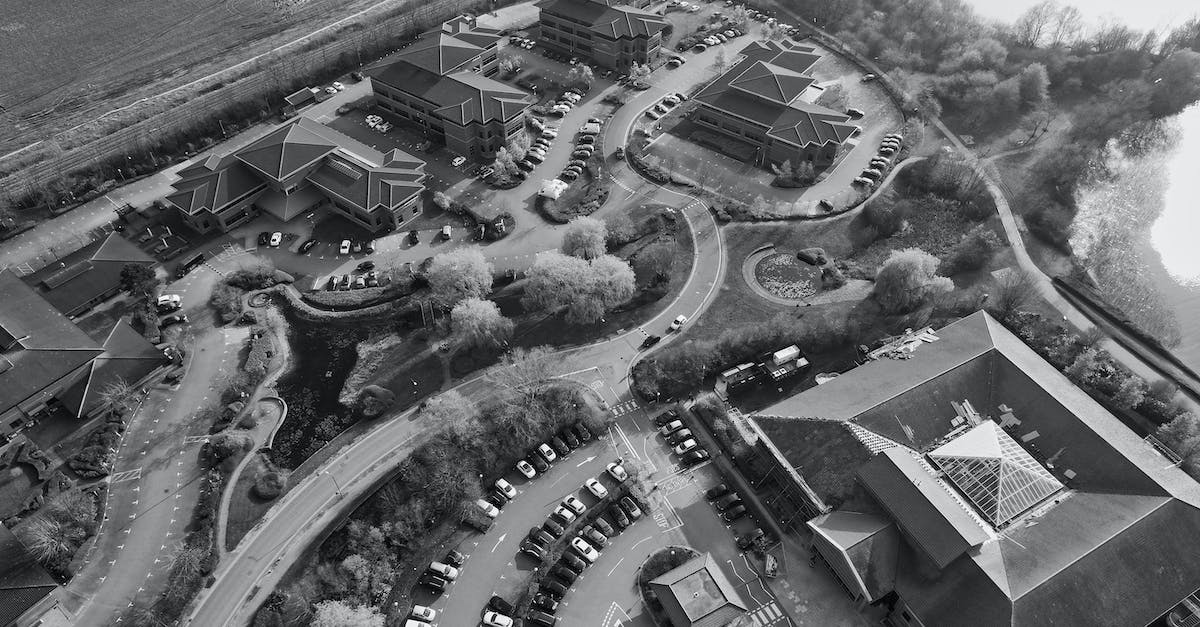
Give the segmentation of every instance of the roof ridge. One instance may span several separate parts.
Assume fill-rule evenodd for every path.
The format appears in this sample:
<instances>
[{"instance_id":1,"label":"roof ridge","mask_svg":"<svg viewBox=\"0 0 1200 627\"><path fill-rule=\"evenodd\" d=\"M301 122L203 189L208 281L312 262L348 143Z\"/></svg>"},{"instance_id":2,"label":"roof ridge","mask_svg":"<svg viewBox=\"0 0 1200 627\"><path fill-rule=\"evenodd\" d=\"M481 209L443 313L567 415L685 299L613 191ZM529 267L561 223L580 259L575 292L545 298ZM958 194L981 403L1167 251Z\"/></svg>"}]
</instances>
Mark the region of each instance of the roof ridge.
<instances>
[{"instance_id":1,"label":"roof ridge","mask_svg":"<svg viewBox=\"0 0 1200 627\"><path fill-rule=\"evenodd\" d=\"M922 385L987 354L997 350L994 341L991 345L965 359L931 375L926 378L907 387L886 398L882 399L876 403L860 410L855 417L844 422L857 422L858 417L883 404L908 392Z\"/></svg>"}]
</instances>

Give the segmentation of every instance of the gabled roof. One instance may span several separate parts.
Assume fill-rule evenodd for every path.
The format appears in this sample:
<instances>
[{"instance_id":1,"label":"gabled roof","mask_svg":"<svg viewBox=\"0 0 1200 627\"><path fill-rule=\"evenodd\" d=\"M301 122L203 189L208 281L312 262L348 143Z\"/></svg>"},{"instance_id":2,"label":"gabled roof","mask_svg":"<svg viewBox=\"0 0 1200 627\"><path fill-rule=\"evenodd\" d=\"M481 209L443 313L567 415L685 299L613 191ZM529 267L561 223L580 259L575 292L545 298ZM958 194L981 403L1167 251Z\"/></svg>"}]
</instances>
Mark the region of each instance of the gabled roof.
<instances>
[{"instance_id":1,"label":"gabled roof","mask_svg":"<svg viewBox=\"0 0 1200 627\"><path fill-rule=\"evenodd\" d=\"M415 96L432 104L437 115L460 125L466 125L473 122L486 123L494 121L507 121L521 114L534 101L526 92L473 72L456 72L442 76L402 59L368 72L372 79L398 90Z\"/></svg>"},{"instance_id":2,"label":"gabled roof","mask_svg":"<svg viewBox=\"0 0 1200 627\"><path fill-rule=\"evenodd\" d=\"M835 555L841 559L829 565L837 571L843 582L858 584L859 591L869 602L873 602L895 589L897 561L900 544L896 526L885 516L868 513L839 510L820 515L806 523L814 534L814 541L822 544L831 549L826 555Z\"/></svg>"},{"instance_id":3,"label":"gabled roof","mask_svg":"<svg viewBox=\"0 0 1200 627\"><path fill-rule=\"evenodd\" d=\"M800 97L816 80L807 74L819 58L812 48L791 42L755 41L741 50L742 60L699 92L694 98L710 107L751 121L767 129L767 134L774 139L801 147L813 144L843 143L853 134L855 126L847 122L850 116L803 101Z\"/></svg>"},{"instance_id":4,"label":"gabled roof","mask_svg":"<svg viewBox=\"0 0 1200 627\"><path fill-rule=\"evenodd\" d=\"M177 191L167 196L166 200L191 216L205 210L215 211L241 197L266 187L261 175L247 165L238 160L236 154L231 154L220 157L211 157L197 161L179 172L180 179L171 185Z\"/></svg>"},{"instance_id":5,"label":"gabled roof","mask_svg":"<svg viewBox=\"0 0 1200 627\"><path fill-rule=\"evenodd\" d=\"M662 31L668 23L661 15L628 6L614 0L545 0L537 5L544 11L574 19L586 24L589 30L610 39L642 37L650 37Z\"/></svg>"},{"instance_id":6,"label":"gabled roof","mask_svg":"<svg viewBox=\"0 0 1200 627\"><path fill-rule=\"evenodd\" d=\"M77 314L83 306L99 296L119 288L122 271L127 264L150 266L156 264L155 260L121 235L115 232L63 258L57 266L53 265L25 277L25 281L40 289L42 296L59 311L69 316Z\"/></svg>"},{"instance_id":7,"label":"gabled roof","mask_svg":"<svg viewBox=\"0 0 1200 627\"><path fill-rule=\"evenodd\" d=\"M37 563L33 556L7 527L0 525L0 625L9 625L54 592L58 586L56 581Z\"/></svg>"},{"instance_id":8,"label":"gabled roof","mask_svg":"<svg viewBox=\"0 0 1200 627\"><path fill-rule=\"evenodd\" d=\"M709 554L703 554L652 580L649 584L675 627L723 627L745 613L747 609L746 603Z\"/></svg>"},{"instance_id":9,"label":"gabled roof","mask_svg":"<svg viewBox=\"0 0 1200 627\"><path fill-rule=\"evenodd\" d=\"M474 18L460 15L445 22L441 26L441 31L480 48L486 48L497 43L501 36L501 30L487 27L479 26Z\"/></svg>"},{"instance_id":10,"label":"gabled roof","mask_svg":"<svg viewBox=\"0 0 1200 627\"><path fill-rule=\"evenodd\" d=\"M920 345L906 360L878 359L766 410L773 417L755 422L775 443L796 441L792 434L807 434L818 420L785 416L818 416L826 421L852 424L898 443L860 467L863 482L885 511L904 530L895 589L926 625L1003 625L1148 624L1200 586L1200 547L1190 540L1200 534L1200 485L1162 457L1127 427L984 312L978 312L936 331L939 341ZM936 515L925 505L935 500L919 488L937 485L952 496L972 492L967 480L979 469L967 469L958 460L1002 458L1027 470L1031 445L1053 464L1050 478L1071 488L1052 493L997 528L986 523L990 539L950 556L972 540L957 540L959 526L948 522L945 512L974 512L965 502L943 503ZM948 405L965 399L984 416L978 432L959 442L944 440L955 414ZM909 447L946 461L942 478L909 451ZM788 460L811 459L810 452L779 447Z\"/></svg>"},{"instance_id":11,"label":"gabled roof","mask_svg":"<svg viewBox=\"0 0 1200 627\"><path fill-rule=\"evenodd\" d=\"M40 393L49 385L80 370L103 352L101 347L11 271L0 271L0 333L10 339L0 344L0 414Z\"/></svg>"},{"instance_id":12,"label":"gabled roof","mask_svg":"<svg viewBox=\"0 0 1200 627\"><path fill-rule=\"evenodd\" d=\"M337 143L314 131L309 124L303 123L306 118L298 118L296 123L285 125L243 148L236 151L236 157L243 163L270 179L281 181L290 175L319 160L337 149Z\"/></svg>"},{"instance_id":13,"label":"gabled roof","mask_svg":"<svg viewBox=\"0 0 1200 627\"><path fill-rule=\"evenodd\" d=\"M432 73L442 75L458 70L471 63L483 52L483 48L458 37L442 31L435 31L422 36L414 43L396 56L397 59L403 60Z\"/></svg>"}]
</instances>

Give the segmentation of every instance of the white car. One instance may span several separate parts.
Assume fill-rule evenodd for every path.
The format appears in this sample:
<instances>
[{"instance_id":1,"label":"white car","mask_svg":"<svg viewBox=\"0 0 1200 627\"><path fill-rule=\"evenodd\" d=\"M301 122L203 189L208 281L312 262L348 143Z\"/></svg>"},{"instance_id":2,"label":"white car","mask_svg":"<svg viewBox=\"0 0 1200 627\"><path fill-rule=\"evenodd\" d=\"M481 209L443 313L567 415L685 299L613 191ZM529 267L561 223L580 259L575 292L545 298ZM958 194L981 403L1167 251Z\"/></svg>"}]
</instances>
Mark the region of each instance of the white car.
<instances>
[{"instance_id":1,"label":"white car","mask_svg":"<svg viewBox=\"0 0 1200 627\"><path fill-rule=\"evenodd\" d=\"M330 87L326 87L324 91L328 94L334 94L339 93L337 89L331 86Z\"/></svg>"},{"instance_id":2,"label":"white car","mask_svg":"<svg viewBox=\"0 0 1200 627\"><path fill-rule=\"evenodd\" d=\"M466 163L466 158L462 156L457 156L452 159L451 164L455 167L459 167Z\"/></svg>"},{"instance_id":3,"label":"white car","mask_svg":"<svg viewBox=\"0 0 1200 627\"><path fill-rule=\"evenodd\" d=\"M671 107L675 106L679 104L679 100L673 96L669 95L663 98L663 103Z\"/></svg>"},{"instance_id":4,"label":"white car","mask_svg":"<svg viewBox=\"0 0 1200 627\"><path fill-rule=\"evenodd\" d=\"M341 241L339 248L339 254L349 254L351 249L351 243L349 239L345 239Z\"/></svg>"},{"instance_id":5,"label":"white car","mask_svg":"<svg viewBox=\"0 0 1200 627\"><path fill-rule=\"evenodd\" d=\"M166 308L177 309L181 307L181 296L177 294L171 294L167 295L162 295L157 298L156 304L158 308Z\"/></svg>"},{"instance_id":6,"label":"white car","mask_svg":"<svg viewBox=\"0 0 1200 627\"><path fill-rule=\"evenodd\" d=\"M571 547L590 563L595 563L599 558L599 554L597 550L585 540L578 537L572 539L570 543Z\"/></svg>"},{"instance_id":7,"label":"white car","mask_svg":"<svg viewBox=\"0 0 1200 627\"><path fill-rule=\"evenodd\" d=\"M490 518L497 518L500 512L496 506L484 499L477 499L476 504L483 512L486 515Z\"/></svg>"},{"instance_id":8,"label":"white car","mask_svg":"<svg viewBox=\"0 0 1200 627\"><path fill-rule=\"evenodd\" d=\"M543 443L537 447L538 453L549 463L554 462L557 458L555 452L547 444Z\"/></svg>"},{"instance_id":9,"label":"white car","mask_svg":"<svg viewBox=\"0 0 1200 627\"><path fill-rule=\"evenodd\" d=\"M456 580L460 572L458 568L439 562L435 561L430 563L428 570L436 573L443 578L449 581L453 581Z\"/></svg>"},{"instance_id":10,"label":"white car","mask_svg":"<svg viewBox=\"0 0 1200 627\"><path fill-rule=\"evenodd\" d=\"M682 455L696 448L698 444L695 439L689 438L673 448L673 450L676 455Z\"/></svg>"},{"instance_id":11,"label":"white car","mask_svg":"<svg viewBox=\"0 0 1200 627\"><path fill-rule=\"evenodd\" d=\"M549 128L543 130L540 136L545 139L552 140L558 138L558 133L557 129Z\"/></svg>"},{"instance_id":12,"label":"white car","mask_svg":"<svg viewBox=\"0 0 1200 627\"><path fill-rule=\"evenodd\" d=\"M574 521L577 516L574 512L563 505L559 505L553 512L553 515L568 523Z\"/></svg>"},{"instance_id":13,"label":"white car","mask_svg":"<svg viewBox=\"0 0 1200 627\"><path fill-rule=\"evenodd\" d=\"M340 82L335 81L330 85L337 91L342 91L345 89L344 85Z\"/></svg>"},{"instance_id":14,"label":"white car","mask_svg":"<svg viewBox=\"0 0 1200 627\"><path fill-rule=\"evenodd\" d=\"M615 480L622 483L628 479L628 475L623 466L616 462L612 462L608 464L606 469L609 475Z\"/></svg>"},{"instance_id":15,"label":"white car","mask_svg":"<svg viewBox=\"0 0 1200 627\"><path fill-rule=\"evenodd\" d=\"M673 320L669 326L669 331L678 331L687 323L688 319L685 315L679 315Z\"/></svg>"},{"instance_id":16,"label":"white car","mask_svg":"<svg viewBox=\"0 0 1200 627\"><path fill-rule=\"evenodd\" d=\"M272 247L277 247L281 244L282 240L282 236L281 232L274 232L271 236L268 244Z\"/></svg>"},{"instance_id":17,"label":"white car","mask_svg":"<svg viewBox=\"0 0 1200 627\"><path fill-rule=\"evenodd\" d=\"M580 515L585 511L586 507L578 498L572 495L568 495L563 499L562 504L573 511L576 515Z\"/></svg>"},{"instance_id":18,"label":"white car","mask_svg":"<svg viewBox=\"0 0 1200 627\"><path fill-rule=\"evenodd\" d=\"M690 13L695 13L700 11L700 7L696 5L692 5L691 7L686 10Z\"/></svg>"},{"instance_id":19,"label":"white car","mask_svg":"<svg viewBox=\"0 0 1200 627\"><path fill-rule=\"evenodd\" d=\"M508 500L513 500L517 495L516 489L505 479L502 478L495 481L495 488L500 491Z\"/></svg>"},{"instance_id":20,"label":"white car","mask_svg":"<svg viewBox=\"0 0 1200 627\"><path fill-rule=\"evenodd\" d=\"M437 612L431 608L419 605L414 605L411 611L411 616L417 619L428 622L436 619Z\"/></svg>"},{"instance_id":21,"label":"white car","mask_svg":"<svg viewBox=\"0 0 1200 627\"><path fill-rule=\"evenodd\" d=\"M528 461L523 459L516 462L516 467L519 472L528 479L533 479L536 475L536 471Z\"/></svg>"},{"instance_id":22,"label":"white car","mask_svg":"<svg viewBox=\"0 0 1200 627\"><path fill-rule=\"evenodd\" d=\"M513 619L502 614L492 611L488 611L484 613L483 620L483 624L489 627L511 627L513 624Z\"/></svg>"},{"instance_id":23,"label":"white car","mask_svg":"<svg viewBox=\"0 0 1200 627\"><path fill-rule=\"evenodd\" d=\"M389 132L392 128L392 124L387 122L379 123L375 128L378 132L385 133Z\"/></svg>"},{"instance_id":24,"label":"white car","mask_svg":"<svg viewBox=\"0 0 1200 627\"><path fill-rule=\"evenodd\" d=\"M596 498L603 499L608 495L608 491L596 478L590 478L585 482L585 486Z\"/></svg>"}]
</instances>

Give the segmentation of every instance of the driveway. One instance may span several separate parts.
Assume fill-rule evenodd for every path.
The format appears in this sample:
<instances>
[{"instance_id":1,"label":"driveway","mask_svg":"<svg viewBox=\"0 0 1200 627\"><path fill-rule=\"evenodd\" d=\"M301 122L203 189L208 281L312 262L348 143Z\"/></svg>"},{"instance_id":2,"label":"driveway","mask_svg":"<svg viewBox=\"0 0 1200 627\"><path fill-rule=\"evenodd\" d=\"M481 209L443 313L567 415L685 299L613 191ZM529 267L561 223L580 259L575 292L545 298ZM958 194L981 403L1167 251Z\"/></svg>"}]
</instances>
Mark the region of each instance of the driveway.
<instances>
[{"instance_id":1,"label":"driveway","mask_svg":"<svg viewBox=\"0 0 1200 627\"><path fill-rule=\"evenodd\" d=\"M514 471L505 477L518 489L518 497L506 506L490 531L458 549L469 556L458 579L438 598L420 585L414 595L415 602L432 607L439 612L438 625L469 625L477 623L491 595L499 595L514 603L521 589L527 584L530 574L539 565L533 560L519 553L519 547L531 528L540 526L566 495L574 495L591 508L598 500L582 487L585 479L598 476L607 487L612 488L616 483L605 473L605 466L617 457L612 445L606 440L596 440L554 463L547 473L529 481Z\"/></svg>"}]
</instances>

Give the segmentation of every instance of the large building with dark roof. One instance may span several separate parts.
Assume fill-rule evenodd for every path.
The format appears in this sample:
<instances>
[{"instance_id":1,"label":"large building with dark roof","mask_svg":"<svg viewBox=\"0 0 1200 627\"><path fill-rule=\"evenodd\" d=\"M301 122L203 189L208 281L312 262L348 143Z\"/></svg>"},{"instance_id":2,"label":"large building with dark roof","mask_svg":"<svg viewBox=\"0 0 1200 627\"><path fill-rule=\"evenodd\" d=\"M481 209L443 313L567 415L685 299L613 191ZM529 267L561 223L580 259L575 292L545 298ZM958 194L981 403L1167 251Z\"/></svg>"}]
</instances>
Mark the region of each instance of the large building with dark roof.
<instances>
[{"instance_id":1,"label":"large building with dark roof","mask_svg":"<svg viewBox=\"0 0 1200 627\"><path fill-rule=\"evenodd\" d=\"M810 496L818 513L808 521L814 554L860 603L886 604L893 625L1148 625L1192 598L1200 586L1200 485L983 311L908 343L875 360L762 411L749 421L763 451Z\"/></svg>"},{"instance_id":2,"label":"large building with dark roof","mask_svg":"<svg viewBox=\"0 0 1200 627\"><path fill-rule=\"evenodd\" d=\"M37 292L13 273L0 270L0 445L8 441L12 435L57 412L65 412L68 417L81 420L104 408L103 392L118 379L132 385L138 383L167 362L166 356L123 321L117 321L99 341L88 336Z\"/></svg>"},{"instance_id":3,"label":"large building with dark roof","mask_svg":"<svg viewBox=\"0 0 1200 627\"><path fill-rule=\"evenodd\" d=\"M724 627L745 616L748 608L742 596L709 554L702 554L648 582L649 588L661 604L672 627Z\"/></svg>"},{"instance_id":4,"label":"large building with dark roof","mask_svg":"<svg viewBox=\"0 0 1200 627\"><path fill-rule=\"evenodd\" d=\"M380 66L367 71L378 106L420 130L431 140L442 143L452 152L473 159L490 159L524 128L524 112L534 101L526 92L491 78L497 71L498 31L478 26L472 18L460 17L445 23L439 28L424 34L415 42Z\"/></svg>"},{"instance_id":5,"label":"large building with dark roof","mask_svg":"<svg viewBox=\"0 0 1200 627\"><path fill-rule=\"evenodd\" d=\"M69 317L74 317L117 295L121 290L121 274L126 265L154 266L157 262L137 246L118 233L114 232L95 242L24 278L29 283L54 307Z\"/></svg>"},{"instance_id":6,"label":"large building with dark roof","mask_svg":"<svg viewBox=\"0 0 1200 627\"><path fill-rule=\"evenodd\" d=\"M780 165L786 161L795 166L802 162L824 167L833 163L841 146L855 134L857 127L849 121L849 116L812 103L821 91L808 72L820 58L814 48L786 41L755 41L740 51L741 60L693 97L700 105L691 119L700 126L726 139L756 149L754 160L758 166Z\"/></svg>"},{"instance_id":7,"label":"large building with dark roof","mask_svg":"<svg viewBox=\"0 0 1200 627\"><path fill-rule=\"evenodd\" d=\"M424 161L396 149L385 154L317 122L304 118L297 118L252 143L225 155L214 155L197 160L179 172L180 178L172 184L176 191L165 199L180 211L185 223L200 232L225 231L247 222L262 211L286 221L315 209L327 208L372 231L399 227L421 213L420 197L425 181Z\"/></svg>"},{"instance_id":8,"label":"large building with dark roof","mask_svg":"<svg viewBox=\"0 0 1200 627\"><path fill-rule=\"evenodd\" d=\"M50 574L36 562L33 556L8 528L0 524L0 627L29 627L42 624L68 624L72 618L59 601L59 586ZM48 616L53 611L54 617Z\"/></svg>"},{"instance_id":9,"label":"large building with dark roof","mask_svg":"<svg viewBox=\"0 0 1200 627\"><path fill-rule=\"evenodd\" d=\"M539 11L540 42L549 49L591 61L599 66L619 71L628 71L633 64L649 64L660 56L664 29L668 24L661 15L637 8L649 2L618 2L614 0L543 0L538 3Z\"/></svg>"}]
</instances>

